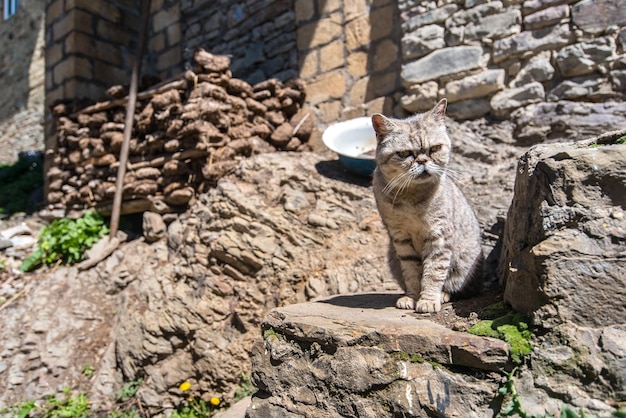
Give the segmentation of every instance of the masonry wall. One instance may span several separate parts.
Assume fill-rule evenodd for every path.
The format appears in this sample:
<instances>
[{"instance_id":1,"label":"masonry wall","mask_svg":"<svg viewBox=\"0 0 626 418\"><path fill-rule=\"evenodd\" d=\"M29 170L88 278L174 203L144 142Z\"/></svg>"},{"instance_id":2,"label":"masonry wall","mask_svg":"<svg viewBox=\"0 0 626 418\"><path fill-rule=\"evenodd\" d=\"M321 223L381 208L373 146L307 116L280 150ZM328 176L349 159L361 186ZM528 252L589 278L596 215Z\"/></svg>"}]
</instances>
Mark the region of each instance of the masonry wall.
<instances>
[{"instance_id":1,"label":"masonry wall","mask_svg":"<svg viewBox=\"0 0 626 418\"><path fill-rule=\"evenodd\" d=\"M0 42L2 49L0 56L0 118L0 141L3 145L2 150L8 151L0 153L0 163L12 163L17 160L18 152L43 149L44 95L44 73L43 69L44 57L44 0L21 1L16 14L6 20L0 20ZM0 4L0 19L2 19L1 8Z\"/></svg>"},{"instance_id":2,"label":"masonry wall","mask_svg":"<svg viewBox=\"0 0 626 418\"><path fill-rule=\"evenodd\" d=\"M564 137L584 137L626 123L624 96L626 81L626 0L277 0L154 0L143 74L168 80L185 70L196 47L231 56L233 75L252 84L274 76L284 81L295 75L306 81L307 106L313 109L320 131L331 122L378 112L401 116L428 109L444 96L449 100L448 115L458 119L488 118L512 122L516 138L529 143ZM137 40L140 0L118 0L107 2L55 0L48 3L46 88L48 104L60 98L101 98L107 86L127 83Z\"/></svg>"},{"instance_id":3,"label":"masonry wall","mask_svg":"<svg viewBox=\"0 0 626 418\"><path fill-rule=\"evenodd\" d=\"M401 73L402 84L406 92L401 101L403 108L409 112L422 111L434 105L439 98L447 97L449 102L448 114L458 119L469 119L486 116L498 120L507 120L513 123L517 140L537 142L552 138L582 139L587 136L622 127L626 124L626 110L623 104L626 87L626 0L505 0L423 1L399 0L403 33L401 44L403 63Z\"/></svg>"}]
</instances>

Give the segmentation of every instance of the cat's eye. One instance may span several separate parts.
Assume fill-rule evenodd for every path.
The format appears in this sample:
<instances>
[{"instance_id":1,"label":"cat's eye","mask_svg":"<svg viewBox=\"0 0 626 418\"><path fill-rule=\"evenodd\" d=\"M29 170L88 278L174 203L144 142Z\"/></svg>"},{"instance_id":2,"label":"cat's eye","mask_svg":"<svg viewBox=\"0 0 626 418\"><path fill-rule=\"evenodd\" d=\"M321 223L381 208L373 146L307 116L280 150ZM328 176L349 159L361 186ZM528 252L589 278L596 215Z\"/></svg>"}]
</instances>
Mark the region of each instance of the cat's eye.
<instances>
[{"instance_id":1,"label":"cat's eye","mask_svg":"<svg viewBox=\"0 0 626 418\"><path fill-rule=\"evenodd\" d=\"M405 150L403 151L399 151L398 150L397 155L402 158L406 158L410 156L411 155L411 151Z\"/></svg>"},{"instance_id":2,"label":"cat's eye","mask_svg":"<svg viewBox=\"0 0 626 418\"><path fill-rule=\"evenodd\" d=\"M430 147L430 153L435 153L441 150L442 149L442 145L435 145Z\"/></svg>"}]
</instances>

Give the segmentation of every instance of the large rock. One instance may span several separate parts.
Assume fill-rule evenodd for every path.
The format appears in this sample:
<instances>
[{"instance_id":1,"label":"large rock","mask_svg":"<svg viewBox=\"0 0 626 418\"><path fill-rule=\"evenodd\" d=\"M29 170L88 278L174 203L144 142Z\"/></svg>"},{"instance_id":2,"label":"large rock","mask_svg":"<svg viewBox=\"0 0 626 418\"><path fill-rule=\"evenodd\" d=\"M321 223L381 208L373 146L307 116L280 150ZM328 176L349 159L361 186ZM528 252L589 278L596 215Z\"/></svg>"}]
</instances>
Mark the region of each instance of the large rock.
<instances>
[{"instance_id":1,"label":"large rock","mask_svg":"<svg viewBox=\"0 0 626 418\"><path fill-rule=\"evenodd\" d=\"M427 320L417 319L416 314L396 309L393 304L398 294L360 294L340 296L311 303L295 305L274 310L264 319L265 338L264 345L258 345L253 358L253 379L260 389L246 412L250 418L303 416L389 417L393 416L428 417L433 415L456 417L491 417L497 400L497 383L490 377L475 378L472 369L493 370L507 365L508 344L498 340L453 331ZM464 372L454 373L443 365L465 366Z\"/></svg>"},{"instance_id":2,"label":"large rock","mask_svg":"<svg viewBox=\"0 0 626 418\"><path fill-rule=\"evenodd\" d=\"M532 315L536 324L549 328L565 322L594 327L622 324L626 315L626 265L624 215L626 204L626 145L618 144L616 139L625 137L626 131L609 133L598 139L566 144L540 145L531 148L520 160L513 199L506 222L500 268L506 283L505 298L514 308Z\"/></svg>"},{"instance_id":3,"label":"large rock","mask_svg":"<svg viewBox=\"0 0 626 418\"><path fill-rule=\"evenodd\" d=\"M407 87L414 84L432 80L442 77L467 71L480 67L482 60L482 48L478 46L459 46L455 47L442 49L435 51L424 57L416 61L403 65L401 75L403 85Z\"/></svg>"},{"instance_id":4,"label":"large rock","mask_svg":"<svg viewBox=\"0 0 626 418\"><path fill-rule=\"evenodd\" d=\"M626 125L626 103L609 101L602 103L574 102L562 100L557 103L543 103L533 104L516 110L511 113L510 119L515 125L515 136L520 143L535 143L545 141L546 139L581 140L613 130Z\"/></svg>"}]
</instances>

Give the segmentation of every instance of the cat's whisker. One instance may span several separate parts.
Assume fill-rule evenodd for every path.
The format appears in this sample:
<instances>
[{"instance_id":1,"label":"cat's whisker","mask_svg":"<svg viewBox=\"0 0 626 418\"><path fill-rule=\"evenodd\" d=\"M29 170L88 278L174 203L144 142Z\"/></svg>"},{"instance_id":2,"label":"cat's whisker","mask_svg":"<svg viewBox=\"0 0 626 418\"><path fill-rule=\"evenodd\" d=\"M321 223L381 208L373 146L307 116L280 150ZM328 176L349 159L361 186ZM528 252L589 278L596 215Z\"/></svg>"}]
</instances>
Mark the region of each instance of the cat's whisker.
<instances>
[{"instance_id":1,"label":"cat's whisker","mask_svg":"<svg viewBox=\"0 0 626 418\"><path fill-rule=\"evenodd\" d=\"M403 181L403 177L404 177L410 174L406 172L404 172L399 175L395 177L384 186L383 191L386 194L390 193L399 184Z\"/></svg>"},{"instance_id":2,"label":"cat's whisker","mask_svg":"<svg viewBox=\"0 0 626 418\"><path fill-rule=\"evenodd\" d=\"M464 176L462 172L458 170L453 169L449 167L446 167L446 168L442 170L452 179L456 182L461 184L465 182L463 178Z\"/></svg>"}]
</instances>

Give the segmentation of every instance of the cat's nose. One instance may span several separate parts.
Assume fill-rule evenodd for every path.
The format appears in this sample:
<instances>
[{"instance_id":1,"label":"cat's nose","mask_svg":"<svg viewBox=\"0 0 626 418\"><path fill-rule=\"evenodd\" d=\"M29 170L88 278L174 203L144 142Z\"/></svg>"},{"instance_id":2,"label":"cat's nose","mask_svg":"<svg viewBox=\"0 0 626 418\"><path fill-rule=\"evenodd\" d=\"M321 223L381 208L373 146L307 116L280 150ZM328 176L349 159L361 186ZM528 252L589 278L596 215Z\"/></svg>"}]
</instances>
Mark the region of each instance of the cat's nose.
<instances>
[{"instance_id":1,"label":"cat's nose","mask_svg":"<svg viewBox=\"0 0 626 418\"><path fill-rule=\"evenodd\" d=\"M418 162L422 164L425 164L429 159L429 157L423 154L420 154L414 159Z\"/></svg>"}]
</instances>

